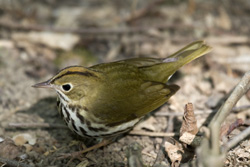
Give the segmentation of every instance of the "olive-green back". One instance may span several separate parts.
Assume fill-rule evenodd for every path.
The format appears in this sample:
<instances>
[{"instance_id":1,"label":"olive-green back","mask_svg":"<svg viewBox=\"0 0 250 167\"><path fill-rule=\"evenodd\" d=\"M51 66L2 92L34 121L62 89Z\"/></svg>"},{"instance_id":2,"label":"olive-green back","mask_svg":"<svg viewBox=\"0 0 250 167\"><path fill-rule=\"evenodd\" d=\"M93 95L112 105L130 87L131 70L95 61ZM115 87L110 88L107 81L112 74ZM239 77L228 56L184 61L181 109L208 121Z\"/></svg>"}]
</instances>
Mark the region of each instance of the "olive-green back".
<instances>
[{"instance_id":1,"label":"olive-green back","mask_svg":"<svg viewBox=\"0 0 250 167\"><path fill-rule=\"evenodd\" d=\"M86 102L95 117L97 117L99 122L101 122L111 126L117 125L143 116L149 112L159 107L165 103L179 88L177 85L165 85L170 76L182 66L203 55L210 51L210 47L206 45L201 41L197 41L187 46L165 59L145 58L138 58L119 61L111 63L95 65L89 68L93 70L101 73L103 78L99 85L98 95L88 97L88 102Z\"/></svg>"}]
</instances>

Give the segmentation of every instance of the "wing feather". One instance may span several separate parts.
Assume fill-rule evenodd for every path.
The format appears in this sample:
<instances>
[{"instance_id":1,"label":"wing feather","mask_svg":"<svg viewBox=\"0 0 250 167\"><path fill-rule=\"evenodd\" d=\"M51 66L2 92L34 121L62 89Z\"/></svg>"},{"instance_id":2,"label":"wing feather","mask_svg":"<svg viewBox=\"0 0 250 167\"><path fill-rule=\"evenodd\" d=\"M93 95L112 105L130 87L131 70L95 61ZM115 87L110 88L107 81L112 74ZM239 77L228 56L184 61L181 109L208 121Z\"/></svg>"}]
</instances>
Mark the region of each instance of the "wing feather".
<instances>
[{"instance_id":1,"label":"wing feather","mask_svg":"<svg viewBox=\"0 0 250 167\"><path fill-rule=\"evenodd\" d=\"M121 92L117 93L117 91L113 90L116 86L108 85L110 86L105 88L108 90L104 90L102 95L99 95L99 99L92 103L92 108L91 110L96 117L99 118L99 121L109 126L117 125L143 116L155 109L156 109L165 103L180 87L176 85L168 85L161 83L153 82L149 81L145 81L138 85L138 83L133 83L133 89L128 90L128 89ZM104 94L105 91L110 93L108 95ZM123 88L126 87L126 83Z\"/></svg>"}]
</instances>

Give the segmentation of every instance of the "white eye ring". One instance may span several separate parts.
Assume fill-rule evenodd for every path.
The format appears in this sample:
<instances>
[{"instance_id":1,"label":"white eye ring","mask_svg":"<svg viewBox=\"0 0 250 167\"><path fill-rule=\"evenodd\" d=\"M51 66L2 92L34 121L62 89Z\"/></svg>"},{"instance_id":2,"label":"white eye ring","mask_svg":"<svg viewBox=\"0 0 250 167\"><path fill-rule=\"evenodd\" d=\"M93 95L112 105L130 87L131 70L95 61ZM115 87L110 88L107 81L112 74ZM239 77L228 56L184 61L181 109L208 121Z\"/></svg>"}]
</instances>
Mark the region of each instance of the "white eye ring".
<instances>
[{"instance_id":1,"label":"white eye ring","mask_svg":"<svg viewBox=\"0 0 250 167\"><path fill-rule=\"evenodd\" d=\"M62 90L66 92L69 92L73 87L71 83L65 83L67 84L63 84L61 87Z\"/></svg>"}]
</instances>

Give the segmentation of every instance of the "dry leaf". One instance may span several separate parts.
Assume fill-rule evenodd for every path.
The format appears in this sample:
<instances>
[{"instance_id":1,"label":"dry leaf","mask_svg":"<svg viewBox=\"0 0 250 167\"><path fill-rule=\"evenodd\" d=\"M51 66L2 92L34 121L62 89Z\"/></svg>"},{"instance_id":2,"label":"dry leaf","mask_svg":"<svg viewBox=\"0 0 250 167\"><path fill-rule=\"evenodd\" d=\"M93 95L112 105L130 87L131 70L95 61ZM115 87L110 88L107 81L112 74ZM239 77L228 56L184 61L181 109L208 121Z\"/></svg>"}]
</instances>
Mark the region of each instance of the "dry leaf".
<instances>
[{"instance_id":1,"label":"dry leaf","mask_svg":"<svg viewBox=\"0 0 250 167\"><path fill-rule=\"evenodd\" d=\"M166 141L164 145L165 147L165 151L167 152L168 156L170 159L172 163L171 162L171 167L177 167L179 166L182 159L183 158L182 155L184 153L184 149L183 149L182 145L172 138L171 137L172 141Z\"/></svg>"},{"instance_id":2,"label":"dry leaf","mask_svg":"<svg viewBox=\"0 0 250 167\"><path fill-rule=\"evenodd\" d=\"M230 124L229 123L222 126L220 132L220 137L222 140L222 137L227 136L235 129L242 125L244 124L242 123L244 123L242 119L237 119L236 121Z\"/></svg>"},{"instance_id":3,"label":"dry leaf","mask_svg":"<svg viewBox=\"0 0 250 167\"><path fill-rule=\"evenodd\" d=\"M185 107L185 110L183 118L182 126L180 130L180 136L179 140L185 143L190 145L193 141L198 131L196 118L195 117L192 103L187 103Z\"/></svg>"}]
</instances>

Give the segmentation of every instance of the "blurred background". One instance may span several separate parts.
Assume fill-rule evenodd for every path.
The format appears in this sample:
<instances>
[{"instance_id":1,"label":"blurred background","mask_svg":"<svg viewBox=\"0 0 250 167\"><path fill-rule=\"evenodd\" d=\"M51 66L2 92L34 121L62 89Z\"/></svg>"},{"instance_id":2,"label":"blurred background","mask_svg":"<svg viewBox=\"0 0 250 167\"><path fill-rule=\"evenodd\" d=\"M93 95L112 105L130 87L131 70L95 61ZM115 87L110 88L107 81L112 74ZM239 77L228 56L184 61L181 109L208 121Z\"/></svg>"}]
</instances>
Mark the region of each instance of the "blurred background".
<instances>
[{"instance_id":1,"label":"blurred background","mask_svg":"<svg viewBox=\"0 0 250 167\"><path fill-rule=\"evenodd\" d=\"M0 5L0 137L6 142L7 137L15 142L14 137L21 134L27 134L36 142L28 145L25 150L12 146L10 150L14 149L14 153L7 153L0 150L0 156L15 159L25 155L22 161L31 165L44 166L59 166L65 164L68 160L56 160L54 155L60 151L64 153L79 150L78 146L66 147L78 138L66 129L19 129L9 128L9 123L37 122L42 123L63 123L57 113L55 106L55 93L45 90L36 90L30 87L35 83L49 79L60 69L70 65L80 65L89 66L99 63L137 57L156 57L163 58L180 49L184 46L196 40L204 40L214 49L211 53L182 68L173 78L174 82L181 86L181 90L164 106L158 112L183 112L184 105L188 102L194 103L196 111L210 111L219 107L221 102L239 81L243 74L250 69L250 0L209 1L199 0L129 0L125 1L75 0L71 1L61 0L46 0L42 1L22 0L1 0ZM88 166L126 166L126 157L124 151L128 143L135 141L139 142L143 147L143 159L146 164L153 165L162 141L162 137L134 136L127 136L105 148L87 154ZM140 125L137 129L155 132L165 131L167 123L167 118L153 113L145 123ZM225 166L248 163L250 155L249 151L250 146L247 144L229 153ZM241 119L247 124L249 120L250 113L249 109L239 113L233 113L229 121ZM249 104L250 92L236 104L240 106ZM179 130L181 117L175 121L174 132ZM198 125L202 125L207 117L198 115ZM80 161L74 160L71 165L76 166ZM9 145L0 143L0 149ZM239 159L243 156L248 158Z\"/></svg>"}]
</instances>

